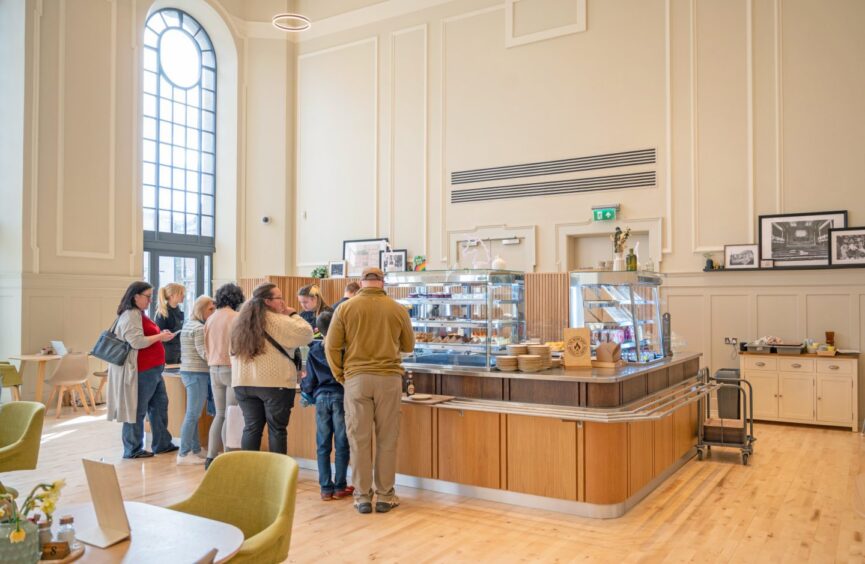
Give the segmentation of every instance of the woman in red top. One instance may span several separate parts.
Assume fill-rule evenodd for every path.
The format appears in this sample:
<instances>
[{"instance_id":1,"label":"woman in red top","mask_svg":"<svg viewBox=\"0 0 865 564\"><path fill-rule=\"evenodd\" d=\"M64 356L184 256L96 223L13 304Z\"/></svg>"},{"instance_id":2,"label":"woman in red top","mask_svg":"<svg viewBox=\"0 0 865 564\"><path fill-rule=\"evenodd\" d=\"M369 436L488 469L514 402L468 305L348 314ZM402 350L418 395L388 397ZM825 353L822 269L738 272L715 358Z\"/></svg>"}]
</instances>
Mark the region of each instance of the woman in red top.
<instances>
[{"instance_id":1,"label":"woman in red top","mask_svg":"<svg viewBox=\"0 0 865 564\"><path fill-rule=\"evenodd\" d=\"M118 307L118 318L114 331L115 335L130 344L131 349L123 366L109 364L108 420L123 421L122 438L125 458L144 458L160 453L177 451L178 447L173 445L171 435L167 428L167 415L168 399L162 375L165 359L163 343L174 338L175 334L168 331L160 331L157 325L144 314L152 298L153 287L145 282L134 282L127 289ZM145 415L149 417L152 433L152 453L143 449L144 437L143 423Z\"/></svg>"}]
</instances>

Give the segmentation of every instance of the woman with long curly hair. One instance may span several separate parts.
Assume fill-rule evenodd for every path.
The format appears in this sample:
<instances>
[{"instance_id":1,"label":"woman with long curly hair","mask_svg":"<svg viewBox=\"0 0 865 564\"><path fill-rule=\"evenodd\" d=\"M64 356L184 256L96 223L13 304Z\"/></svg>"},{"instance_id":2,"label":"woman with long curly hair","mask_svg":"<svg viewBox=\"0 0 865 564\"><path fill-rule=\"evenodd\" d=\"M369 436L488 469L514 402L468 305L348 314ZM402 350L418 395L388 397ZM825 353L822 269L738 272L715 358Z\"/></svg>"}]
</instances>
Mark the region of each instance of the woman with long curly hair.
<instances>
[{"instance_id":1,"label":"woman with long curly hair","mask_svg":"<svg viewBox=\"0 0 865 564\"><path fill-rule=\"evenodd\" d=\"M287 454L287 426L294 401L297 375L293 350L297 347L308 344L314 338L311 326L299 316L295 310L286 305L280 289L275 284L265 283L255 288L251 299L245 303L231 330L231 342L232 384L235 396L244 416L244 427L241 443L242 450L260 450L261 439L265 422L268 426L269 448L271 452Z\"/></svg>"}]
</instances>

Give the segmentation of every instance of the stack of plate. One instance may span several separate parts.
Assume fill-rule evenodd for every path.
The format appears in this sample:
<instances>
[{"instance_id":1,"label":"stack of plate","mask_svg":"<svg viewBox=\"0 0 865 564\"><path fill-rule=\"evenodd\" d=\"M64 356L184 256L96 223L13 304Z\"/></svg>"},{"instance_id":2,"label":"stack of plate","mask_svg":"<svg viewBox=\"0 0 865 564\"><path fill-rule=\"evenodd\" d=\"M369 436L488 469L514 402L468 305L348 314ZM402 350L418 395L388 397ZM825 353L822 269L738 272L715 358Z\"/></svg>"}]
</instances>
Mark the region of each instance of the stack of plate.
<instances>
[{"instance_id":1,"label":"stack of plate","mask_svg":"<svg viewBox=\"0 0 865 564\"><path fill-rule=\"evenodd\" d=\"M523 372L538 372L543 368L542 359L539 355L533 355L527 354L518 356L518 362L519 370Z\"/></svg>"},{"instance_id":2,"label":"stack of plate","mask_svg":"<svg viewBox=\"0 0 865 564\"><path fill-rule=\"evenodd\" d=\"M540 356L542 369L548 369L552 367L551 347L548 345L530 345L527 346L529 354Z\"/></svg>"},{"instance_id":3,"label":"stack of plate","mask_svg":"<svg viewBox=\"0 0 865 564\"><path fill-rule=\"evenodd\" d=\"M507 346L508 354L514 356L525 355L529 353L528 349L526 345L509 344Z\"/></svg>"},{"instance_id":4,"label":"stack of plate","mask_svg":"<svg viewBox=\"0 0 865 564\"><path fill-rule=\"evenodd\" d=\"M518 368L518 356L506 356L496 356L496 364L497 368L501 371L516 371Z\"/></svg>"}]
</instances>

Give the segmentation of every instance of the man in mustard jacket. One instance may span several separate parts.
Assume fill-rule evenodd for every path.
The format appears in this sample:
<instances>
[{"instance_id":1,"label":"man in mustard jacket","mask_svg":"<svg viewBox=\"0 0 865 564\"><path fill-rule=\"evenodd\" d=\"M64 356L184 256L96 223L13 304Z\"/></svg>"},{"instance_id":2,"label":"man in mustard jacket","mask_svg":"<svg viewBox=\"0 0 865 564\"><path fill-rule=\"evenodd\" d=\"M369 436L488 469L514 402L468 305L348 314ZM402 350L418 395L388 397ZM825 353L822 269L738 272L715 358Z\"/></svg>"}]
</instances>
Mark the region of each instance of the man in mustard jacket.
<instances>
[{"instance_id":1,"label":"man in mustard jacket","mask_svg":"<svg viewBox=\"0 0 865 564\"><path fill-rule=\"evenodd\" d=\"M355 297L344 303L335 311L325 343L326 356L334 377L344 385L346 426L350 447L355 506L359 513L371 513L374 480L377 512L388 512L400 503L394 491L403 370L400 352L411 353L414 347L414 336L409 315L405 308L386 295L384 288L384 274L380 269L372 267L364 270L361 277L361 289ZM373 481L372 436L374 431L376 448Z\"/></svg>"}]
</instances>

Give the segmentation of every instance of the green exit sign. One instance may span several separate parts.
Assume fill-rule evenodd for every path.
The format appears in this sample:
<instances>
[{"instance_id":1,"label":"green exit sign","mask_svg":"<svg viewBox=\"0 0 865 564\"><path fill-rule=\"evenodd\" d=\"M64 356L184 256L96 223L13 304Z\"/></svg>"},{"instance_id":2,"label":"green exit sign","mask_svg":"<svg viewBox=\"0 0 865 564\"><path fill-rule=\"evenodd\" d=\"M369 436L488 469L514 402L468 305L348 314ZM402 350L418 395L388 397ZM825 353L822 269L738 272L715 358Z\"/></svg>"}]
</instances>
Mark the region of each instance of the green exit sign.
<instances>
[{"instance_id":1,"label":"green exit sign","mask_svg":"<svg viewBox=\"0 0 865 564\"><path fill-rule=\"evenodd\" d=\"M593 209L593 220L598 221L615 220L617 215L616 208L605 208Z\"/></svg>"}]
</instances>

